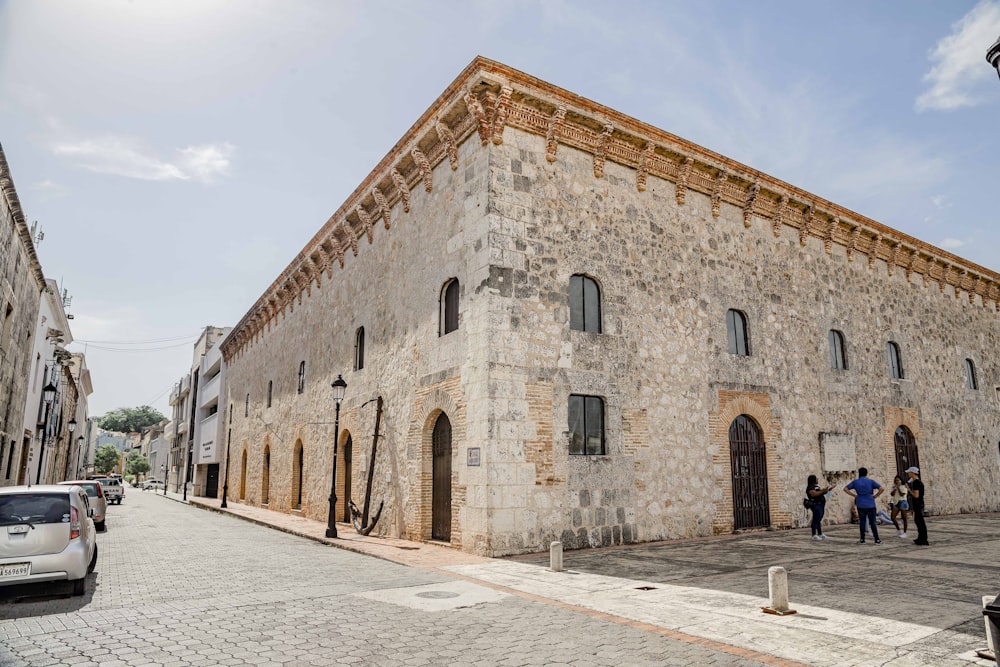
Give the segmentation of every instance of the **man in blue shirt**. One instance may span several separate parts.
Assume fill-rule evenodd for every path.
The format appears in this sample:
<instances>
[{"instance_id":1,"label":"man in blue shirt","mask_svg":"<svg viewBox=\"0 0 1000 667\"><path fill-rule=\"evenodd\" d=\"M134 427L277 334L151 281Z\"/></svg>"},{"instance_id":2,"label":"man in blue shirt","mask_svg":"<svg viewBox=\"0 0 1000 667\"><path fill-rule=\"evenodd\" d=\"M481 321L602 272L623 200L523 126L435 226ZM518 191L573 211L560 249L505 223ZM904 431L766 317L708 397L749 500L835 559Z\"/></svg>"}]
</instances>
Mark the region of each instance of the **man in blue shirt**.
<instances>
[{"instance_id":1,"label":"man in blue shirt","mask_svg":"<svg viewBox=\"0 0 1000 667\"><path fill-rule=\"evenodd\" d=\"M866 520L869 524L876 544L881 544L878 534L876 516L876 500L885 490L876 482L867 477L868 471L863 467L858 469L859 478L851 482L843 489L844 493L854 497L859 517L860 537L859 544L864 544L866 540Z\"/></svg>"}]
</instances>

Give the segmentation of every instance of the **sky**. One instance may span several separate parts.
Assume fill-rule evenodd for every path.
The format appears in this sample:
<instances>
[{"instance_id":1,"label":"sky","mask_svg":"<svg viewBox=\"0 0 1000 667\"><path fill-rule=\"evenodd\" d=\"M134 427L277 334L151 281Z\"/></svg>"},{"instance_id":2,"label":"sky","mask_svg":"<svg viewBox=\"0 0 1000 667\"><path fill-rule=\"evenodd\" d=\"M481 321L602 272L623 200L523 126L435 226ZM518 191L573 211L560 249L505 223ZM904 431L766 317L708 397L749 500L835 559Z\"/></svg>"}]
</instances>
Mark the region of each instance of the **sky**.
<instances>
[{"instance_id":1,"label":"sky","mask_svg":"<svg viewBox=\"0 0 1000 667\"><path fill-rule=\"evenodd\" d=\"M410 126L476 55L494 59L689 140L993 270L1000 270L997 175L1000 140L1000 79L985 60L985 52L1000 34L1000 0L773 1L570 2L566 0L427 0L420 2L293 0L0 0L0 137L26 218L45 233L37 248L45 274L68 290L74 350L85 351L94 386L90 415L148 403L168 415L169 389L192 367L192 344L205 326L233 326Z\"/></svg>"}]
</instances>

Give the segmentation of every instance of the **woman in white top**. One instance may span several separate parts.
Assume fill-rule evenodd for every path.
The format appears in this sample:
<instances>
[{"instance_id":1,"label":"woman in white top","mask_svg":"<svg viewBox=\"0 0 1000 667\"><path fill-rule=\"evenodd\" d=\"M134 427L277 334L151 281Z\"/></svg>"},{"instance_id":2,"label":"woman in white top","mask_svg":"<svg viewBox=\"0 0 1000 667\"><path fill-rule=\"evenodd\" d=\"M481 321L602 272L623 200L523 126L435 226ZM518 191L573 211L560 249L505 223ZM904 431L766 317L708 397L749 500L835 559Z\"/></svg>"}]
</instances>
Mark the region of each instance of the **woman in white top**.
<instances>
[{"instance_id":1,"label":"woman in white top","mask_svg":"<svg viewBox=\"0 0 1000 667\"><path fill-rule=\"evenodd\" d=\"M907 498L907 488L898 474L894 479L890 492L890 506L892 522L896 528L898 537L902 538L906 538L906 531L908 527L908 522L907 513L909 509ZM901 531L897 518L900 514L902 517L903 527Z\"/></svg>"}]
</instances>

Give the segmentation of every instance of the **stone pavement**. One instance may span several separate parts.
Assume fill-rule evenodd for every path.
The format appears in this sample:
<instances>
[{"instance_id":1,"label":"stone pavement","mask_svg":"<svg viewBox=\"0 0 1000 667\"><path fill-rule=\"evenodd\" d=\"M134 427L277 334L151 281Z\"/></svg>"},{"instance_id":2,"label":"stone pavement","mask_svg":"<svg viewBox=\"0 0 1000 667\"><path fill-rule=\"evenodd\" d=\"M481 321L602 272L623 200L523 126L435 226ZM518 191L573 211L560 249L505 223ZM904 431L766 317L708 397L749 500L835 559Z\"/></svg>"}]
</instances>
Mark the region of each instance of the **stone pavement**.
<instances>
[{"instance_id":1,"label":"stone pavement","mask_svg":"<svg viewBox=\"0 0 1000 667\"><path fill-rule=\"evenodd\" d=\"M775 531L622 547L566 552L561 574L548 570L548 553L504 559L479 558L441 545L359 536L347 525L338 524L339 540L324 538L325 524L230 502L229 513L336 546L415 567L428 568L569 609L585 611L635 627L646 627L683 641L707 641L752 651L757 659L764 655L811 665L994 665L977 657L975 651L986 646L980 598L1000 593L1000 515L990 514L929 518L930 547L916 547L910 539L898 539L891 525L881 528L883 544L857 545L857 525L830 527L825 541L813 542L805 530ZM779 564L788 570L791 606L798 614L781 617L761 613L768 602L767 569ZM198 498L191 503L220 512L217 500Z\"/></svg>"}]
</instances>

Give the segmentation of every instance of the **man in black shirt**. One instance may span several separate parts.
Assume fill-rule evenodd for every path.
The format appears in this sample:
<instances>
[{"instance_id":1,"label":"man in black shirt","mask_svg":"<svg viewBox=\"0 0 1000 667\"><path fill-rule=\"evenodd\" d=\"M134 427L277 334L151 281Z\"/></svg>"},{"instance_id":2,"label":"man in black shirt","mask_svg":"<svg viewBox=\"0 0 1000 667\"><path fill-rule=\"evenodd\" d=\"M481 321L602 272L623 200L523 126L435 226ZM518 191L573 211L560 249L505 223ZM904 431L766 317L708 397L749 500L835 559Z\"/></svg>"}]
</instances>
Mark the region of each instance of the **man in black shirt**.
<instances>
[{"instance_id":1,"label":"man in black shirt","mask_svg":"<svg viewBox=\"0 0 1000 667\"><path fill-rule=\"evenodd\" d=\"M924 508L925 504L924 491L924 486L922 482L919 478L919 469L916 467L909 467L905 472L910 480L907 482L910 498L910 508L913 513L914 522L918 531L918 535L913 544L925 546L929 545L924 517Z\"/></svg>"}]
</instances>

